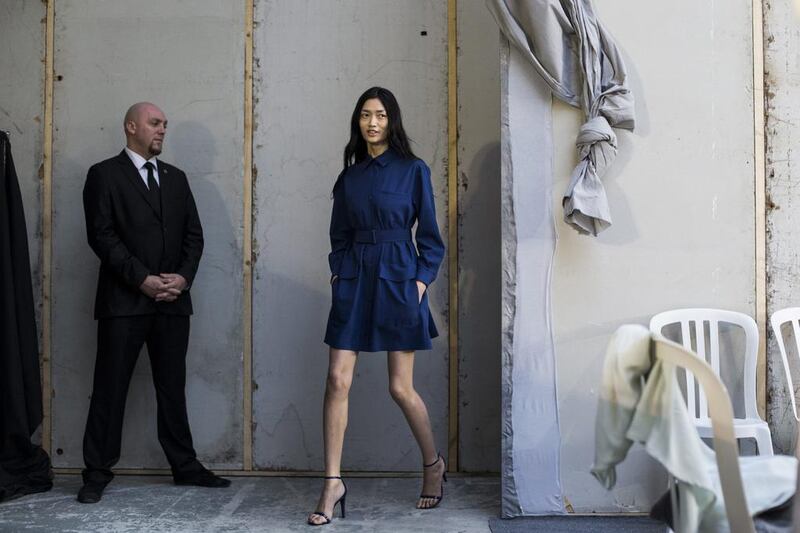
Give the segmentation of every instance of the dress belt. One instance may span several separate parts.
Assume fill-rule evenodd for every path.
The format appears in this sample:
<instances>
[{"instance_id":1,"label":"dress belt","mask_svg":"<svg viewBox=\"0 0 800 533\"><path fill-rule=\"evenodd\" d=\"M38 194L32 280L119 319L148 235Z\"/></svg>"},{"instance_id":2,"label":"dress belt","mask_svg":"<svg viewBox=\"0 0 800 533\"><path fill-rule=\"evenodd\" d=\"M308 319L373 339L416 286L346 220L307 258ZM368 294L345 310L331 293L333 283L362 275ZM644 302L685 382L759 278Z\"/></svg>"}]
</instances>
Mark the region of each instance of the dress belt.
<instances>
[{"instance_id":1,"label":"dress belt","mask_svg":"<svg viewBox=\"0 0 800 533\"><path fill-rule=\"evenodd\" d=\"M369 243L374 244L397 241L412 241L411 228L401 228L399 229L384 229L362 230L355 230L354 233L353 241L357 243Z\"/></svg>"}]
</instances>

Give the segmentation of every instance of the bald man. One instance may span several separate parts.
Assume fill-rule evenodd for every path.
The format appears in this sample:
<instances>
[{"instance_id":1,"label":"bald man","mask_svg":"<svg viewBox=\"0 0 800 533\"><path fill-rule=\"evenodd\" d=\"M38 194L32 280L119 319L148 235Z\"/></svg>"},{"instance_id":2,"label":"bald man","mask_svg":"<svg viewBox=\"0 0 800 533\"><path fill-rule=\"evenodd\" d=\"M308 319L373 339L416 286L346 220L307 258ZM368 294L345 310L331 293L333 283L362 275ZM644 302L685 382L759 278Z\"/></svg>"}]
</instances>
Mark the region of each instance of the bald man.
<instances>
[{"instance_id":1,"label":"bald man","mask_svg":"<svg viewBox=\"0 0 800 533\"><path fill-rule=\"evenodd\" d=\"M83 445L85 468L78 500L83 503L94 503L100 500L105 487L113 477L112 468L120 456L124 409L131 376L142 347L147 346L156 393L158 438L171 467L175 484L226 487L230 482L211 473L197 461L187 416L185 396L185 365L192 305L189 290L197 270L203 247L203 234L196 206L185 174L177 168L159 160L167 128L167 118L157 106L144 102L133 105L124 117L126 148L116 156L94 165L89 169L83 193L88 243L101 261L94 314L98 324L97 347L93 389Z\"/></svg>"}]
</instances>

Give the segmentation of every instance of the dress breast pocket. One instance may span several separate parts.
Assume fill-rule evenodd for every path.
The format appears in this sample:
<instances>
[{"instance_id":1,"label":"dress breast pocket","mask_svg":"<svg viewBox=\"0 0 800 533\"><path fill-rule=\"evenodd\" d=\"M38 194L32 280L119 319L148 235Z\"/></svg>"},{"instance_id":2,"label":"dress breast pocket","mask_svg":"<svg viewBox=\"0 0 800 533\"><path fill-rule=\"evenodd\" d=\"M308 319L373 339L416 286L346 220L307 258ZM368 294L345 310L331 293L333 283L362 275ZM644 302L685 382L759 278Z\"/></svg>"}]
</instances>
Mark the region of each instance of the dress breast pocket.
<instances>
[{"instance_id":1,"label":"dress breast pocket","mask_svg":"<svg viewBox=\"0 0 800 533\"><path fill-rule=\"evenodd\" d=\"M380 203L394 204L398 204L402 205L411 203L411 194L406 192L383 190L377 191L378 197Z\"/></svg>"},{"instance_id":2,"label":"dress breast pocket","mask_svg":"<svg viewBox=\"0 0 800 533\"><path fill-rule=\"evenodd\" d=\"M408 193L380 190L375 193L375 200L382 222L388 226L407 226L412 219L414 211L412 199L412 195Z\"/></svg>"}]
</instances>

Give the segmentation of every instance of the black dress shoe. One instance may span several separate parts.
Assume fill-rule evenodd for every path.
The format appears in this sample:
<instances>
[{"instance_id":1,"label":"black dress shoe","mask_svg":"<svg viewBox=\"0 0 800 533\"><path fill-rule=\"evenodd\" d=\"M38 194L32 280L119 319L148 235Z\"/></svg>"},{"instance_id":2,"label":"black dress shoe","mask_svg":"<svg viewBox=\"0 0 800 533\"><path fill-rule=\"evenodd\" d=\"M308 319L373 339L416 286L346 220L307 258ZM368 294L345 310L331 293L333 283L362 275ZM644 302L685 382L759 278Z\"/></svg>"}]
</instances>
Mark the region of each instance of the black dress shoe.
<instances>
[{"instance_id":1,"label":"black dress shoe","mask_svg":"<svg viewBox=\"0 0 800 533\"><path fill-rule=\"evenodd\" d=\"M222 488L230 486L231 482L229 479L223 478L216 475L212 472L208 470L204 470L194 474L184 477L175 477L174 481L176 485L190 485L214 488Z\"/></svg>"},{"instance_id":2,"label":"black dress shoe","mask_svg":"<svg viewBox=\"0 0 800 533\"><path fill-rule=\"evenodd\" d=\"M76 499L81 503L91 504L92 503L96 503L100 501L106 484L94 482L86 482L81 488Z\"/></svg>"}]
</instances>

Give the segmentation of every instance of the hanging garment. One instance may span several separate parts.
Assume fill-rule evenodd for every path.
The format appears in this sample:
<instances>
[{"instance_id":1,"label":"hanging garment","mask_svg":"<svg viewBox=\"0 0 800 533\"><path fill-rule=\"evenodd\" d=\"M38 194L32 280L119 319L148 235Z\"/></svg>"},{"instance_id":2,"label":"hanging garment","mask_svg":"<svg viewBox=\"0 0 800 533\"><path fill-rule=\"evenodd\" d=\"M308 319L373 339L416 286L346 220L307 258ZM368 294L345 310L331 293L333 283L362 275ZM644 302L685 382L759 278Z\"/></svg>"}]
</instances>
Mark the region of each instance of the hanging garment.
<instances>
[{"instance_id":1,"label":"hanging garment","mask_svg":"<svg viewBox=\"0 0 800 533\"><path fill-rule=\"evenodd\" d=\"M331 347L356 351L418 350L431 348L431 341L438 333L428 306L428 290L419 302L417 279L429 287L434 280L444 256L444 247L436 221L433 193L428 166L419 159L405 159L389 149L376 158L368 158L350 167L340 176L334 189L334 201L330 231L332 250L329 259L332 276L332 301L325 341ZM417 222L415 235L416 249L412 238L412 226Z\"/></svg>"},{"instance_id":2,"label":"hanging garment","mask_svg":"<svg viewBox=\"0 0 800 533\"><path fill-rule=\"evenodd\" d=\"M580 157L562 201L565 221L581 233L596 235L611 225L611 217L605 189L600 179L616 156L617 139L612 127L632 130L634 126L634 98L626 83L626 72L624 62L611 37L600 24L596 17L590 0L487 0L487 5L494 16L502 32L532 65L558 98L572 106L583 108L586 119L578 134L576 144Z\"/></svg>"},{"instance_id":3,"label":"hanging garment","mask_svg":"<svg viewBox=\"0 0 800 533\"><path fill-rule=\"evenodd\" d=\"M38 345L26 228L21 195L7 135L0 131L0 501L24 494L49 490L53 486L50 460L45 450L31 443L31 437L42 421L42 394L40 380Z\"/></svg>"}]
</instances>

